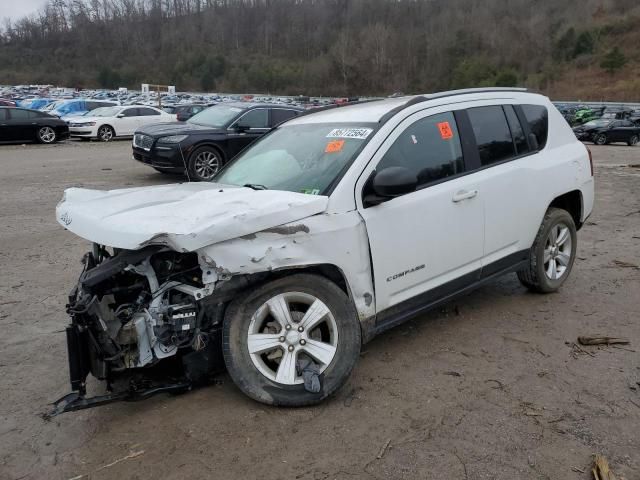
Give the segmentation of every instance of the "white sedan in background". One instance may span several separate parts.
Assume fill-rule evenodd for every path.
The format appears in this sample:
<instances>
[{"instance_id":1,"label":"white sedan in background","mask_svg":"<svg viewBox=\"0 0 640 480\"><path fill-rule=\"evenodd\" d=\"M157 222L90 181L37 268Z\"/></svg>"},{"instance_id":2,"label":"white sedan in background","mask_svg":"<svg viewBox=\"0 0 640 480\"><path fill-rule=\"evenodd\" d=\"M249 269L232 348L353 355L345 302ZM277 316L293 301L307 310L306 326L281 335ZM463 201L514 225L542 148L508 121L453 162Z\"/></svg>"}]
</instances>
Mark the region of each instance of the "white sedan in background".
<instances>
[{"instance_id":1,"label":"white sedan in background","mask_svg":"<svg viewBox=\"0 0 640 480\"><path fill-rule=\"evenodd\" d=\"M103 107L93 110L82 116L76 117L68 120L70 136L85 139L95 138L101 141L109 141L116 137L122 137L133 136L135 130L142 126L150 124L176 121L176 115L169 114L156 108L147 106L115 106L111 107Z\"/></svg>"}]
</instances>

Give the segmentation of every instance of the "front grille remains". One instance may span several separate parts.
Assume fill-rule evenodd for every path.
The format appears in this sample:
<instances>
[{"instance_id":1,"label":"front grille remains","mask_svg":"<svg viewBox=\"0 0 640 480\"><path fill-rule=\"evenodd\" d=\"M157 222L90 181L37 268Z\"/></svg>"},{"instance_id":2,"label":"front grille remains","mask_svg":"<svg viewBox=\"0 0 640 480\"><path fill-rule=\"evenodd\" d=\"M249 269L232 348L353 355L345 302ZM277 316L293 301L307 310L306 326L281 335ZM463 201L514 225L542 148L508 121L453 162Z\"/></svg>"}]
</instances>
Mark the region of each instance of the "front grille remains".
<instances>
[{"instance_id":1,"label":"front grille remains","mask_svg":"<svg viewBox=\"0 0 640 480\"><path fill-rule=\"evenodd\" d=\"M133 141L133 146L140 148L146 151L150 151L153 144L153 138L147 135L141 134L135 134Z\"/></svg>"}]
</instances>

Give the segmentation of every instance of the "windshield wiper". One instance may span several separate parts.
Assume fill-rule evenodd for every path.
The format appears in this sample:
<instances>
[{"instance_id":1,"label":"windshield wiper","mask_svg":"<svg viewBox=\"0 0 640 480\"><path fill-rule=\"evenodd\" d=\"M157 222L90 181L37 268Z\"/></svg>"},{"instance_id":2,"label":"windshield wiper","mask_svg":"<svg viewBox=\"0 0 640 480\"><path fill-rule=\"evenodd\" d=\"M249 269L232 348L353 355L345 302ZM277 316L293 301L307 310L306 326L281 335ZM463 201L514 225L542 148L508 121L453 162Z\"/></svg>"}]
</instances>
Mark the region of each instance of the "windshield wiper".
<instances>
[{"instance_id":1,"label":"windshield wiper","mask_svg":"<svg viewBox=\"0 0 640 480\"><path fill-rule=\"evenodd\" d=\"M243 187L247 187L252 189L255 190L267 190L269 189L265 186L260 184L256 184L248 183L246 184L244 184Z\"/></svg>"}]
</instances>

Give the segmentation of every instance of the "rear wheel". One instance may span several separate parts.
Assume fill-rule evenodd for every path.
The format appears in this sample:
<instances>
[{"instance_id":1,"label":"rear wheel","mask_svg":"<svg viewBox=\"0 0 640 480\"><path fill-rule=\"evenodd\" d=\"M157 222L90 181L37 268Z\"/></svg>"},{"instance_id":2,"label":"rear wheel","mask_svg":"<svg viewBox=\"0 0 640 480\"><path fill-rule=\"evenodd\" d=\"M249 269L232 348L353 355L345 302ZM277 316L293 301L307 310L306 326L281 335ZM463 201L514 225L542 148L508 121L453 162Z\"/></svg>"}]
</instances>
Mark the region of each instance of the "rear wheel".
<instances>
[{"instance_id":1,"label":"rear wheel","mask_svg":"<svg viewBox=\"0 0 640 480\"><path fill-rule=\"evenodd\" d=\"M223 165L223 161L222 156L216 148L209 146L204 146L196 149L189 157L188 172L191 179L199 181L211 181L221 168Z\"/></svg>"},{"instance_id":2,"label":"rear wheel","mask_svg":"<svg viewBox=\"0 0 640 480\"><path fill-rule=\"evenodd\" d=\"M284 406L302 406L318 403L336 391L348 378L359 356L361 342L360 329L356 313L349 299L339 287L324 277L305 274L298 274L269 282L253 290L244 297L236 299L229 307L225 316L223 340L223 353L229 373L236 384L246 395L262 403ZM317 391L309 388L309 375L315 376ZM305 388L305 376L308 382Z\"/></svg>"},{"instance_id":3,"label":"rear wheel","mask_svg":"<svg viewBox=\"0 0 640 480\"><path fill-rule=\"evenodd\" d=\"M608 143L608 139L606 135L607 134L597 134L594 139L594 143L598 145L604 145Z\"/></svg>"},{"instance_id":4,"label":"rear wheel","mask_svg":"<svg viewBox=\"0 0 640 480\"><path fill-rule=\"evenodd\" d=\"M627 142L629 146L634 146L637 144L638 144L639 139L639 135L635 135L631 137L628 142Z\"/></svg>"},{"instance_id":5,"label":"rear wheel","mask_svg":"<svg viewBox=\"0 0 640 480\"><path fill-rule=\"evenodd\" d=\"M42 126L44 127L40 127L37 133L37 138L40 143L46 144L50 144L55 142L57 138L56 132L52 127L46 126Z\"/></svg>"},{"instance_id":6,"label":"rear wheel","mask_svg":"<svg viewBox=\"0 0 640 480\"><path fill-rule=\"evenodd\" d=\"M107 125L100 126L97 132L97 136L98 140L105 142L111 141L115 136L115 132L114 132L113 128Z\"/></svg>"},{"instance_id":7,"label":"rear wheel","mask_svg":"<svg viewBox=\"0 0 640 480\"><path fill-rule=\"evenodd\" d=\"M530 252L530 262L527 268L517 273L521 283L534 292L547 293L558 290L568 277L570 273L575 259L577 243L576 227L572 217L566 210L551 208L546 213Z\"/></svg>"}]
</instances>

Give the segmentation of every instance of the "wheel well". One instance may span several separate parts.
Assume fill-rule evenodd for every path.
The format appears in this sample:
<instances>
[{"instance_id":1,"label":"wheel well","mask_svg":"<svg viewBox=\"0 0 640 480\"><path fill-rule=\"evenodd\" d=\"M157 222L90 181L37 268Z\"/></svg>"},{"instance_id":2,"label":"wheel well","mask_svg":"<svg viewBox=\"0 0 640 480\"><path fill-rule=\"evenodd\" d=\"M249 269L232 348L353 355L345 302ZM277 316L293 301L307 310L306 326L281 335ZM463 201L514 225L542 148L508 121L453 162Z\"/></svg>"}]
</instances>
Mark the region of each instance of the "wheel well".
<instances>
[{"instance_id":1,"label":"wheel well","mask_svg":"<svg viewBox=\"0 0 640 480\"><path fill-rule=\"evenodd\" d=\"M116 135L116 131L114 127L109 124L103 124L99 126L96 131L97 132L101 129L99 128L105 127L105 126L110 128L114 134L115 135Z\"/></svg>"},{"instance_id":2,"label":"wheel well","mask_svg":"<svg viewBox=\"0 0 640 480\"><path fill-rule=\"evenodd\" d=\"M581 220L583 207L581 191L575 190L555 198L549 206L549 208L553 207L562 209L571 214L577 229L581 228L582 224Z\"/></svg>"},{"instance_id":3,"label":"wheel well","mask_svg":"<svg viewBox=\"0 0 640 480\"><path fill-rule=\"evenodd\" d=\"M346 280L342 271L334 265L330 264L322 264L320 265L313 265L305 267L298 267L289 269L273 271L270 279L278 278L297 273L305 273L314 274L325 277L337 285L351 299L351 295Z\"/></svg>"},{"instance_id":4,"label":"wheel well","mask_svg":"<svg viewBox=\"0 0 640 480\"><path fill-rule=\"evenodd\" d=\"M223 164L227 161L226 157L221 147L214 143L210 143L205 141L205 142L194 145L192 149L189 153L189 159L193 153L193 152L202 147L210 147L216 150L220 156L222 160Z\"/></svg>"}]
</instances>

